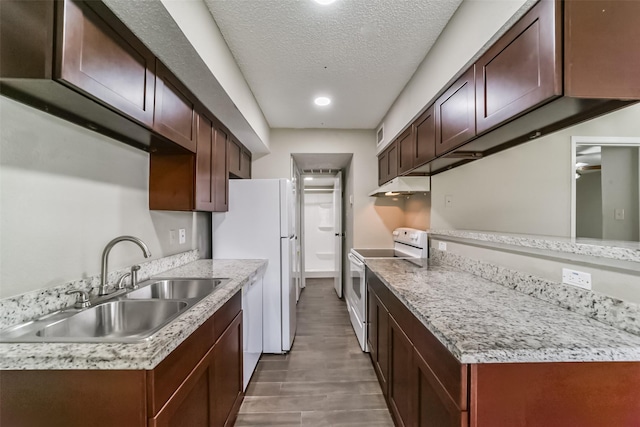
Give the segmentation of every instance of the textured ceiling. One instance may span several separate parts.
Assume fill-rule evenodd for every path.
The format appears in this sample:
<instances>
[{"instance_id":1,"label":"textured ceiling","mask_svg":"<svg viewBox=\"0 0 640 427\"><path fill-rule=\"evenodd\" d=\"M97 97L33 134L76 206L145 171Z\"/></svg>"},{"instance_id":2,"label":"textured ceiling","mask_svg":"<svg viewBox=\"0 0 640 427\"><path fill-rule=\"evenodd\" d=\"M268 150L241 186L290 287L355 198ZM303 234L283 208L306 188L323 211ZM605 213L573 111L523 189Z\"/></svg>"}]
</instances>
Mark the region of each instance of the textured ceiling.
<instances>
[{"instance_id":1,"label":"textured ceiling","mask_svg":"<svg viewBox=\"0 0 640 427\"><path fill-rule=\"evenodd\" d=\"M375 128L419 65L462 0L338 0L329 6L322 6L311 0L205 0L228 45L272 128ZM318 107L313 104L312 99L321 95L331 97L333 101L330 107Z\"/></svg>"}]
</instances>

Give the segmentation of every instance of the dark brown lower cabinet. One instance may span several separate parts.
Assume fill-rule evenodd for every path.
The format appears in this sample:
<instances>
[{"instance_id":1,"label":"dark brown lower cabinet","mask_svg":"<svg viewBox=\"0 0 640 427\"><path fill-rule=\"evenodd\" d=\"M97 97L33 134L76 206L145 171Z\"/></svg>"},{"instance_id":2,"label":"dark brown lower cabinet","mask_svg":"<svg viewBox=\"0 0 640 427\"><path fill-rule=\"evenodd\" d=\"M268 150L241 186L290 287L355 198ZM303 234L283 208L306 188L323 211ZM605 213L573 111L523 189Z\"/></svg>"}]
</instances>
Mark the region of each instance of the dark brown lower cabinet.
<instances>
[{"instance_id":1,"label":"dark brown lower cabinet","mask_svg":"<svg viewBox=\"0 0 640 427\"><path fill-rule=\"evenodd\" d=\"M242 387L242 327L241 294L239 291L208 320L195 331L157 366L152 370L46 370L0 371L0 425L15 427L49 426L140 427L220 427L233 425L243 398Z\"/></svg>"},{"instance_id":2,"label":"dark brown lower cabinet","mask_svg":"<svg viewBox=\"0 0 640 427\"><path fill-rule=\"evenodd\" d=\"M409 339L392 316L390 316L389 327L389 367L389 381L388 400L390 408L397 425L402 426L408 426L412 425L411 420L412 393L411 382L414 349Z\"/></svg>"},{"instance_id":3,"label":"dark brown lower cabinet","mask_svg":"<svg viewBox=\"0 0 640 427\"><path fill-rule=\"evenodd\" d=\"M233 426L236 416L243 398L242 388L243 378L243 358L242 314L240 312L213 348L213 361L215 378L214 403L215 412L213 426Z\"/></svg>"},{"instance_id":4,"label":"dark brown lower cabinet","mask_svg":"<svg viewBox=\"0 0 640 427\"><path fill-rule=\"evenodd\" d=\"M468 427L468 415L467 411L461 411L451 399L441 384L428 365L416 350L414 351L411 369L411 378L413 382L411 389L413 396L414 407L412 410L412 417L413 421L410 425L421 427L439 427L444 426Z\"/></svg>"},{"instance_id":5,"label":"dark brown lower cabinet","mask_svg":"<svg viewBox=\"0 0 640 427\"><path fill-rule=\"evenodd\" d=\"M373 272L367 269L369 340L372 361L396 426L408 427L565 427L569 426L592 427L612 426L621 427L640 427L640 362L522 363L461 364L382 282Z\"/></svg>"},{"instance_id":6,"label":"dark brown lower cabinet","mask_svg":"<svg viewBox=\"0 0 640 427\"><path fill-rule=\"evenodd\" d=\"M368 293L368 311L369 315L368 326L368 345L375 372L379 381L384 395L388 396L389 360L389 314L386 308L374 292L370 289Z\"/></svg>"}]
</instances>

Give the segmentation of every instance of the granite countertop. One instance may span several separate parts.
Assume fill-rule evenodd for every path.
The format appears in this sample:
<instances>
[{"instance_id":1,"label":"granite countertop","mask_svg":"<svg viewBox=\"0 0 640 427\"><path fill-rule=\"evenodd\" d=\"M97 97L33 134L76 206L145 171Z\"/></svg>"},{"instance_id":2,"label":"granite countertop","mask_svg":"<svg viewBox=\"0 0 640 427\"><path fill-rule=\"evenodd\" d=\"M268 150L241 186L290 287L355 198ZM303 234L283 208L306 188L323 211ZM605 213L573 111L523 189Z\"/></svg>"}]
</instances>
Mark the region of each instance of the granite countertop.
<instances>
[{"instance_id":1,"label":"granite countertop","mask_svg":"<svg viewBox=\"0 0 640 427\"><path fill-rule=\"evenodd\" d=\"M150 370L156 366L194 331L209 318L257 273L262 274L266 270L267 260L209 260L196 261L156 275L160 278L215 278L219 277L230 278L230 281L186 311L151 337L137 343L0 343L0 369L9 370L59 369Z\"/></svg>"},{"instance_id":2,"label":"granite countertop","mask_svg":"<svg viewBox=\"0 0 640 427\"><path fill-rule=\"evenodd\" d=\"M405 260L383 259L367 259L366 264L385 284L461 363L513 363L536 362L609 361L640 361L640 336L636 336L586 317L447 265L425 260L420 266Z\"/></svg>"},{"instance_id":3,"label":"granite countertop","mask_svg":"<svg viewBox=\"0 0 640 427\"><path fill-rule=\"evenodd\" d=\"M617 241L583 238L571 238L496 232L464 230L440 230L434 229L427 232L434 237L446 237L517 246L527 248L604 258L621 261L640 262L640 242Z\"/></svg>"}]
</instances>

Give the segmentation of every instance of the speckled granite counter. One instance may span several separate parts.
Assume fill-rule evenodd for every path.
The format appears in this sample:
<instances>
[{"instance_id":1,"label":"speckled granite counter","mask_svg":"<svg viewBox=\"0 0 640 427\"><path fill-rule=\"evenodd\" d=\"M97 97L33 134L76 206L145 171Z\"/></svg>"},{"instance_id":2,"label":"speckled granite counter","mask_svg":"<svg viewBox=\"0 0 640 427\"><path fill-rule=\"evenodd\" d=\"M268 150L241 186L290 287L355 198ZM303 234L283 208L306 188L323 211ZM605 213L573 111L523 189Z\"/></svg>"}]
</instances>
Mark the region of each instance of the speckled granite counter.
<instances>
[{"instance_id":1,"label":"speckled granite counter","mask_svg":"<svg viewBox=\"0 0 640 427\"><path fill-rule=\"evenodd\" d=\"M586 317L513 290L450 266L423 260L423 267L404 260L384 259L367 259L366 264L383 282L446 347L462 363L568 362L573 361L640 361L640 336L633 335Z\"/></svg>"},{"instance_id":2,"label":"speckled granite counter","mask_svg":"<svg viewBox=\"0 0 640 427\"><path fill-rule=\"evenodd\" d=\"M640 242L612 241L583 238L569 238L496 232L461 230L441 230L433 229L428 231L429 235L436 238L441 237L455 238L515 246L564 253L611 259L621 261L640 262Z\"/></svg>"},{"instance_id":3,"label":"speckled granite counter","mask_svg":"<svg viewBox=\"0 0 640 427\"><path fill-rule=\"evenodd\" d=\"M0 344L0 369L104 369L108 370L123 369L131 370L140 369L152 369L157 365L183 341L212 315L239 290L255 274L261 274L266 270L267 260L199 260L159 274L156 277L169 278L209 278L220 277L231 278L230 282L224 285L179 316L168 325L146 340L138 343L107 343L103 344L65 343L40 343Z\"/></svg>"}]
</instances>

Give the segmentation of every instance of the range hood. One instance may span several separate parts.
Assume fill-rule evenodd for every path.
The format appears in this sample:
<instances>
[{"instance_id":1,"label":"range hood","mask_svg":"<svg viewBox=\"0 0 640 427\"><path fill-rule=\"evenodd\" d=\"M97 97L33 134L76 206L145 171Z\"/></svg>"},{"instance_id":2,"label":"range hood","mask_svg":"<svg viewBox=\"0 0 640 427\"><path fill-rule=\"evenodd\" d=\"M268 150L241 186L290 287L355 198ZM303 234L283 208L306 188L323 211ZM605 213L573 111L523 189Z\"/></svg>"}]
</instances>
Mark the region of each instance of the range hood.
<instances>
[{"instance_id":1,"label":"range hood","mask_svg":"<svg viewBox=\"0 0 640 427\"><path fill-rule=\"evenodd\" d=\"M386 183L370 193L369 196L376 197L407 195L411 195L417 193L424 193L430 191L430 177L424 176L409 176L407 177L397 177Z\"/></svg>"}]
</instances>

